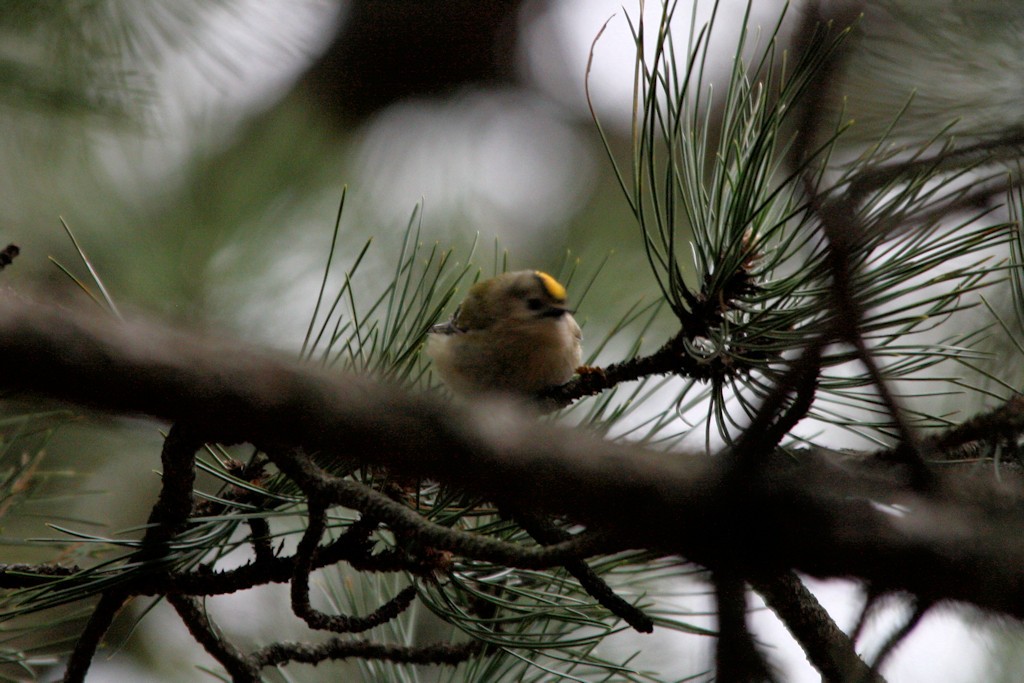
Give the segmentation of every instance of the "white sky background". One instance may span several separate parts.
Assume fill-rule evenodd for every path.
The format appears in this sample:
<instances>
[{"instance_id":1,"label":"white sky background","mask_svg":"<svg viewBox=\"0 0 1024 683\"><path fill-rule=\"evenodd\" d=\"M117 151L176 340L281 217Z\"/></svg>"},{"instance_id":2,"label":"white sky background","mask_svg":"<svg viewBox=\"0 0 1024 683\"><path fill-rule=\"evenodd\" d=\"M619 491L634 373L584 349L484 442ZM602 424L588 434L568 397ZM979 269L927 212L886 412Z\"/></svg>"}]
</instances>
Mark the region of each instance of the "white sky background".
<instances>
[{"instance_id":1,"label":"white sky background","mask_svg":"<svg viewBox=\"0 0 1024 683\"><path fill-rule=\"evenodd\" d=\"M352 157L361 177L351 180L359 204L380 226L404 225L414 204L423 197L428 215L459 215L487 235L497 236L513 251L530 249L531 240L557 229L585 200L596 165L606 161L582 138L574 120L585 107L582 82L592 41L604 22L613 17L597 45L590 80L594 103L605 124L628 129L632 99L634 46L623 15L622 3L615 0L562 0L523 36L522 67L547 101L516 92L474 93L446 102L398 104L375 117L360 132ZM222 44L227 54L252 56L228 59L233 69L224 72L222 61L202 62L185 56L168 60L154 90L169 106L158 106L160 136L146 140L129 156L117 147L109 147L108 170L128 184L162 186L179 181L180 164L200 145L210 145L209 139L194 137L195 120L218 120L216 130L228 135L244 110L277 97L324 45L334 23L344 19L336 3L307 1L276 4L258 0L239 0L245 12L221 11L194 40L197 45ZM884 671L891 683L975 681L981 661L989 655L986 640L947 610L928 617L897 651ZM247 297L258 304L250 313L254 325L263 325L268 299L274 295L291 302L312 300L321 273L296 282L294 264L285 266L287 284L272 274L246 282ZM785 682L818 683L820 679L774 617L762 609L751 620L767 642L779 645L771 657L783 667ZM845 629L856 620L859 599L848 583L813 583L826 608ZM721 2L715 45L721 46L720 74L727 72L746 3L739 0ZM870 653L898 622L883 617L868 629L865 640ZM757 1L754 23L773 24L782 1ZM94 680L125 680L123 669L102 673L109 665L97 659ZM676 29L680 45L688 31L689 7L681 1ZM294 305L296 321L283 321L294 330L303 330L308 311ZM316 228L316 246L307 240L312 255L324 246L326 218ZM648 18L653 26L660 3L649 1ZM254 281L267 283L267 297L253 291ZM698 21L706 20L711 3L703 3ZM245 15L245 30L239 30L239 15ZM219 266L234 258L226 252Z\"/></svg>"}]
</instances>

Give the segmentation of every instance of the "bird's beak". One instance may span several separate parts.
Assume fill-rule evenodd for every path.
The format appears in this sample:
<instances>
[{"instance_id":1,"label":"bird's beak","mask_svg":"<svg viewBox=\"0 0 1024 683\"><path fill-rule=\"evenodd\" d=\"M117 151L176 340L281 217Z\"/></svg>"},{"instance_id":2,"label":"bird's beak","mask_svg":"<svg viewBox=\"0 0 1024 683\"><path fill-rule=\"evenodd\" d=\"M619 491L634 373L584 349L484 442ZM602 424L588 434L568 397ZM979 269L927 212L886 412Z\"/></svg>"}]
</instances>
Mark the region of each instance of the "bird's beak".
<instances>
[{"instance_id":1,"label":"bird's beak","mask_svg":"<svg viewBox=\"0 0 1024 683\"><path fill-rule=\"evenodd\" d=\"M457 327L456 327L453 320L451 320L434 325L428 331L433 334L449 335L461 332L463 331Z\"/></svg>"}]
</instances>

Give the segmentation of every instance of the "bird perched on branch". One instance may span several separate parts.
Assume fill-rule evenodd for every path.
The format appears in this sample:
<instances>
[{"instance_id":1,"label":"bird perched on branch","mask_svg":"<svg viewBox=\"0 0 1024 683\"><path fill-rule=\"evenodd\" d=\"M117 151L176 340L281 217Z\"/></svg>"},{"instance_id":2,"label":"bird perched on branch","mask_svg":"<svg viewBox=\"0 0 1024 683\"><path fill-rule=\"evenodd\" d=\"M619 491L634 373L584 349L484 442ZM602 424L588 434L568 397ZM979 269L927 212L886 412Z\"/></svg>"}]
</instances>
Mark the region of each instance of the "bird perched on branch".
<instances>
[{"instance_id":1,"label":"bird perched on branch","mask_svg":"<svg viewBox=\"0 0 1024 683\"><path fill-rule=\"evenodd\" d=\"M581 360L581 330L566 305L566 289L547 273L528 270L506 273L474 285L449 321L431 327L426 349L440 378L455 392L466 395L494 392L533 395L547 388L562 385L572 378Z\"/></svg>"}]
</instances>

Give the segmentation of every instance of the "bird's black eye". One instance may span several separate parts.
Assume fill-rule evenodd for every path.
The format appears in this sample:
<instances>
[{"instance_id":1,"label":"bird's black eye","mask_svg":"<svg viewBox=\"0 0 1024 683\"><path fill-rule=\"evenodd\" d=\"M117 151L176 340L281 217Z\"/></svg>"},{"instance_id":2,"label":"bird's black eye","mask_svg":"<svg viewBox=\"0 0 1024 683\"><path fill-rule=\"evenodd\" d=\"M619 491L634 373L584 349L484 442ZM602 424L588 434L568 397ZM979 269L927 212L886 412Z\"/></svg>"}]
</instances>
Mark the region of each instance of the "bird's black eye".
<instances>
[{"instance_id":1,"label":"bird's black eye","mask_svg":"<svg viewBox=\"0 0 1024 683\"><path fill-rule=\"evenodd\" d=\"M527 306L530 310L537 311L541 309L544 304L542 300L538 298L531 298L527 300Z\"/></svg>"}]
</instances>

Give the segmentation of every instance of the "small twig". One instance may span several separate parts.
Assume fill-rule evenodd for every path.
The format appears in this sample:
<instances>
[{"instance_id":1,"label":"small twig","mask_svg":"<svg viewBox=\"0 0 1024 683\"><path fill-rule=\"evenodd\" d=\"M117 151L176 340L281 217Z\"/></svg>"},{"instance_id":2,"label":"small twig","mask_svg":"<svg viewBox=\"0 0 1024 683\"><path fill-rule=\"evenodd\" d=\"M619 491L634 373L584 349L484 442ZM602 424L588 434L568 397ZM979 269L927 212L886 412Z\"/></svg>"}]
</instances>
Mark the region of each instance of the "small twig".
<instances>
[{"instance_id":1,"label":"small twig","mask_svg":"<svg viewBox=\"0 0 1024 683\"><path fill-rule=\"evenodd\" d=\"M167 595L168 600L175 609L192 636L207 652L223 666L231 676L234 683L257 683L260 679L260 667L252 657L248 657L220 635L205 610L200 607L198 600L190 596L176 595Z\"/></svg>"},{"instance_id":2,"label":"small twig","mask_svg":"<svg viewBox=\"0 0 1024 683\"><path fill-rule=\"evenodd\" d=\"M118 612L128 599L128 594L119 590L111 590L101 595L100 599L77 641L68 661L63 678L63 683L82 683L103 638Z\"/></svg>"},{"instance_id":3,"label":"small twig","mask_svg":"<svg viewBox=\"0 0 1024 683\"><path fill-rule=\"evenodd\" d=\"M1024 130L1018 129L998 138L985 140L958 149L950 145L933 155L908 161L883 165L860 172L850 183L848 189L849 196L855 201L860 201L870 194L896 182L916 176L932 177L943 172L958 172L988 164L1017 159L1024 153Z\"/></svg>"},{"instance_id":4,"label":"small twig","mask_svg":"<svg viewBox=\"0 0 1024 683\"><path fill-rule=\"evenodd\" d=\"M860 329L863 313L862 306L853 285L854 275L851 256L855 238L866 230L855 218L856 205L847 197L827 201L818 194L812 179L805 176L805 189L809 196L808 204L819 220L829 245L827 260L833 284L832 290L834 330L829 331L837 338L853 346L873 385L896 427L901 442L896 453L902 463L908 468L912 485L919 490L927 490L934 485L934 476L925 462L917 442L917 438L907 421L905 413L890 388L862 335Z\"/></svg>"},{"instance_id":5,"label":"small twig","mask_svg":"<svg viewBox=\"0 0 1024 683\"><path fill-rule=\"evenodd\" d=\"M905 623L889 637L880 649L871 665L871 673L876 674L881 668L885 661L899 644L914 630L921 620L934 604L928 601L916 604L913 612Z\"/></svg>"},{"instance_id":6,"label":"small twig","mask_svg":"<svg viewBox=\"0 0 1024 683\"><path fill-rule=\"evenodd\" d=\"M256 559L264 561L273 559L274 555L274 551L271 542L271 531L269 523L265 518L259 517L251 517L247 519L247 523L250 529L250 542Z\"/></svg>"},{"instance_id":7,"label":"small twig","mask_svg":"<svg viewBox=\"0 0 1024 683\"><path fill-rule=\"evenodd\" d=\"M883 594L873 589L869 583L866 588L866 593L865 602L861 609L856 623L850 634L851 642L856 643L860 638L866 627L869 618L880 603Z\"/></svg>"},{"instance_id":8,"label":"small twig","mask_svg":"<svg viewBox=\"0 0 1024 683\"><path fill-rule=\"evenodd\" d=\"M207 499L194 502L192 514L196 517L205 517L238 512L232 503L239 503L259 509L265 506L265 495L251 488L229 484L224 486L216 499ZM249 543L257 560L271 560L276 555L272 543L272 534L268 520L263 517L256 516L245 518L250 530ZM265 467L267 461L264 457L256 455L247 463L231 459L224 464L228 473L253 486L258 486L266 474Z\"/></svg>"},{"instance_id":9,"label":"small twig","mask_svg":"<svg viewBox=\"0 0 1024 683\"><path fill-rule=\"evenodd\" d=\"M48 564L33 565L29 564L0 564L0 589L13 589L33 587L51 583L56 579L74 576L83 570L77 566L66 567L58 565Z\"/></svg>"},{"instance_id":10,"label":"small twig","mask_svg":"<svg viewBox=\"0 0 1024 683\"><path fill-rule=\"evenodd\" d=\"M195 480L195 454L203 446L203 440L196 436L194 432L180 423L176 423L171 428L165 440L161 454L161 461L163 470L161 491L149 517L149 525L143 540L144 547L148 553L158 552L157 546L165 544L179 531L183 528L192 511L193 501L192 493Z\"/></svg>"},{"instance_id":11,"label":"small twig","mask_svg":"<svg viewBox=\"0 0 1024 683\"><path fill-rule=\"evenodd\" d=\"M1016 443L1024 434L1024 396L1012 396L1003 405L976 415L959 424L921 439L921 450L934 461L955 460L965 457L978 457L991 451L992 446L999 443ZM892 462L899 462L899 454L893 449L885 449L869 454L875 459Z\"/></svg>"},{"instance_id":12,"label":"small twig","mask_svg":"<svg viewBox=\"0 0 1024 683\"><path fill-rule=\"evenodd\" d=\"M775 384L771 392L766 396L754 418L733 450L743 471L737 475L744 476L778 446L786 436L810 411L815 396L821 364L821 349L829 340L820 337L810 345ZM777 415L791 393L796 396L781 415Z\"/></svg>"},{"instance_id":13,"label":"small twig","mask_svg":"<svg viewBox=\"0 0 1024 683\"><path fill-rule=\"evenodd\" d=\"M143 581L132 586L138 595L158 595L175 593L198 596L221 595L271 583L283 583L291 580L294 572L295 556L273 557L258 560L234 569L214 572L203 570ZM359 520L348 531L333 542L319 548L312 561L311 568L316 569L346 561L359 571L395 572L402 571L422 573L420 564L392 554L370 555L366 539L366 528Z\"/></svg>"},{"instance_id":14,"label":"small twig","mask_svg":"<svg viewBox=\"0 0 1024 683\"><path fill-rule=\"evenodd\" d=\"M583 560L569 560L563 567L580 582L581 587L614 615L622 619L635 630L642 633L653 633L654 621L639 608L617 595L605 581ZM514 515L516 522L534 538L539 542L548 545L569 540L572 536L545 518L535 515L521 512Z\"/></svg>"},{"instance_id":15,"label":"small twig","mask_svg":"<svg viewBox=\"0 0 1024 683\"><path fill-rule=\"evenodd\" d=\"M542 410L551 411L565 407L582 398L604 392L622 383L657 375L676 374L699 380L708 380L714 375L714 365L704 364L686 352L684 342L687 334L681 330L653 354L637 357L601 368L591 368L564 385L546 390L539 398Z\"/></svg>"},{"instance_id":16,"label":"small twig","mask_svg":"<svg viewBox=\"0 0 1024 683\"><path fill-rule=\"evenodd\" d=\"M537 548L508 542L474 533L452 529L430 521L409 508L368 487L353 481L329 475L302 454L281 449L265 449L273 462L312 497L321 496L335 504L358 510L389 525L393 531L415 538L422 545L442 550L457 552L467 557L519 568L546 568L601 552L607 542L603 536L592 532L576 535L572 539L554 545Z\"/></svg>"},{"instance_id":17,"label":"small twig","mask_svg":"<svg viewBox=\"0 0 1024 683\"><path fill-rule=\"evenodd\" d=\"M815 398L821 366L821 351L824 345L824 339L813 341L792 371L792 382L785 382L793 388L794 398L786 410L765 433L764 448L774 448L780 445L782 441L810 411Z\"/></svg>"},{"instance_id":18,"label":"small twig","mask_svg":"<svg viewBox=\"0 0 1024 683\"><path fill-rule=\"evenodd\" d=\"M309 590L309 576L318 545L326 526L326 505L316 498L311 498L308 504L309 518L308 526L297 548L291 585L291 600L293 612L307 623L312 629L325 630L341 633L354 633L368 630L395 618L408 608L417 593L415 586L406 587L371 614L363 617L356 617L344 615L329 615L314 609L310 603Z\"/></svg>"},{"instance_id":19,"label":"small twig","mask_svg":"<svg viewBox=\"0 0 1024 683\"><path fill-rule=\"evenodd\" d=\"M717 603L719 627L716 648L716 675L715 680L721 683L749 683L774 680L764 659L757 650L746 623L747 606L745 585L742 579L715 571L712 578L714 584Z\"/></svg>"},{"instance_id":20,"label":"small twig","mask_svg":"<svg viewBox=\"0 0 1024 683\"><path fill-rule=\"evenodd\" d=\"M817 156L822 126L831 126L834 118L825 115L830 100L835 97L835 90L841 82L841 72L850 53L850 41L837 45L822 65L813 72L805 95L801 100L799 117L794 128L802 133L797 135L788 149L787 163L793 171L803 168L809 161ZM825 15L823 6L816 3L809 3L801 7L801 19L793 35L794 54L802 54L811 49L821 32L846 31L857 21L860 11L857 3L834 3L827 5L830 16Z\"/></svg>"},{"instance_id":21,"label":"small twig","mask_svg":"<svg viewBox=\"0 0 1024 683\"><path fill-rule=\"evenodd\" d=\"M750 578L749 583L764 600L766 604L780 619L803 649L809 661L822 676L823 680L831 682L854 681L858 683L884 683L884 679L870 668L857 654L852 640L838 627L827 612L795 573L788 572L768 578Z\"/></svg>"},{"instance_id":22,"label":"small twig","mask_svg":"<svg viewBox=\"0 0 1024 683\"><path fill-rule=\"evenodd\" d=\"M203 444L188 430L175 423L164 442L161 458L164 469L161 492L150 514L150 525L147 529L139 555L143 558L157 556L163 552L166 544L184 524L192 508L192 489L195 475L193 466L195 453ZM101 598L81 635L69 660L64 679L66 683L83 680L103 636L112 622L115 615L131 594L130 589L123 587L104 593Z\"/></svg>"},{"instance_id":23,"label":"small twig","mask_svg":"<svg viewBox=\"0 0 1024 683\"><path fill-rule=\"evenodd\" d=\"M975 442L991 442L1003 439L1016 439L1024 430L1024 396L1017 395L1010 398L1006 403L991 411L977 415L956 426L925 440L924 445L931 451L946 453L958 449Z\"/></svg>"},{"instance_id":24,"label":"small twig","mask_svg":"<svg viewBox=\"0 0 1024 683\"><path fill-rule=\"evenodd\" d=\"M281 642L269 645L253 653L252 657L261 666L275 666L292 662L315 664L329 660L339 660L352 658L384 660L399 663L430 665L457 665L478 654L484 645L478 641L456 644L445 643L422 646L405 646L361 640L351 640L335 638L319 644Z\"/></svg>"}]
</instances>

